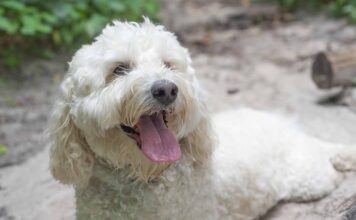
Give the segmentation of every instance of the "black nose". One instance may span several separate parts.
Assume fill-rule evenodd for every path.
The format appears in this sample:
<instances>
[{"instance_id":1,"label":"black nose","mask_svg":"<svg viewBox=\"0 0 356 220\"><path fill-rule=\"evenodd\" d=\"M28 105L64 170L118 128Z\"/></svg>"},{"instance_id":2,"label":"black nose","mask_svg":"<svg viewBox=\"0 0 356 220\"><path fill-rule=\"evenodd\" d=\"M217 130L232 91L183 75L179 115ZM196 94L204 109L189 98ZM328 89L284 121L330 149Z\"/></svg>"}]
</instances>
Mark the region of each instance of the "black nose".
<instances>
[{"instance_id":1,"label":"black nose","mask_svg":"<svg viewBox=\"0 0 356 220\"><path fill-rule=\"evenodd\" d=\"M178 91L178 87L173 82L166 80L159 80L155 82L154 83L151 88L151 92L154 98L162 104L164 105L168 105L175 101Z\"/></svg>"}]
</instances>

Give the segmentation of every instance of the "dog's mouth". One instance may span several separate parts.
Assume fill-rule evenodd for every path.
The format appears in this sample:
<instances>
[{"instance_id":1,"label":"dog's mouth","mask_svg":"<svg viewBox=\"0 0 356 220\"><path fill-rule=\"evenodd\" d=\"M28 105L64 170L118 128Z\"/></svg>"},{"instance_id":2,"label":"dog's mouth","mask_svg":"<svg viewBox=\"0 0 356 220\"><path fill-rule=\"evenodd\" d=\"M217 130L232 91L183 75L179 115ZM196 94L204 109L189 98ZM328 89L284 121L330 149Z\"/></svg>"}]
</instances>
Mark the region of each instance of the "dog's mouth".
<instances>
[{"instance_id":1,"label":"dog's mouth","mask_svg":"<svg viewBox=\"0 0 356 220\"><path fill-rule=\"evenodd\" d=\"M141 116L137 124L133 127L128 126L120 124L121 129L130 137L134 139L146 157L153 162L158 163L168 163L176 161L180 159L181 154L180 147L176 138L174 134L168 129L166 117L168 113L165 111L161 111L150 115L145 115Z\"/></svg>"}]
</instances>

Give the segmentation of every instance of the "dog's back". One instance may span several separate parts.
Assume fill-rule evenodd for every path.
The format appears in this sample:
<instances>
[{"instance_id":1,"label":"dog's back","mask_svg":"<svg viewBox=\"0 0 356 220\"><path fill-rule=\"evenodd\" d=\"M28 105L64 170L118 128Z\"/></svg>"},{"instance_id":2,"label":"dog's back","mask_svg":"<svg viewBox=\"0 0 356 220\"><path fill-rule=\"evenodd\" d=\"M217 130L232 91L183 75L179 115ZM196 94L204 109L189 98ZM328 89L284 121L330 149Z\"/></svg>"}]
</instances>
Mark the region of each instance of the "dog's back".
<instances>
[{"instance_id":1,"label":"dog's back","mask_svg":"<svg viewBox=\"0 0 356 220\"><path fill-rule=\"evenodd\" d=\"M341 177L329 160L337 157L342 152L351 152L352 150L340 145L322 141L307 134L299 127L296 119L249 109L242 109L223 112L214 117L214 126L218 134L219 146L214 155L214 174L221 185L219 194L227 206L231 207L232 215L245 217L236 219L249 219L263 214L279 201L285 200L302 201L319 198L328 194L336 187ZM341 161L355 161L355 157Z\"/></svg>"}]
</instances>

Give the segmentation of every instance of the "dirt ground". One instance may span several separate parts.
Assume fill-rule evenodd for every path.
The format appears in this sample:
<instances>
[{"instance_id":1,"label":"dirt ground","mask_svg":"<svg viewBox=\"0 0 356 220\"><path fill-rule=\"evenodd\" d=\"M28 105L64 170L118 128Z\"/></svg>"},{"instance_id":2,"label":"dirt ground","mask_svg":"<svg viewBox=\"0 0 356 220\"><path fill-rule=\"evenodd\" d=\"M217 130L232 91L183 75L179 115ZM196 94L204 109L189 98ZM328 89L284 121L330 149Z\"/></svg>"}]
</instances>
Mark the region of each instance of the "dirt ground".
<instances>
[{"instance_id":1,"label":"dirt ground","mask_svg":"<svg viewBox=\"0 0 356 220\"><path fill-rule=\"evenodd\" d=\"M272 21L259 23L255 25L250 23L241 26L235 15L242 8L231 4L206 1L203 5L196 1L178 0L164 6L163 21L169 29L175 31L186 46L190 49L197 74L209 92L210 105L213 113L243 106L289 115L296 118L307 132L321 139L356 147L356 107L356 91L350 90L348 96L336 102L322 101L339 92L341 88L336 88L330 91L322 91L317 89L310 79L310 68L312 59L315 53L324 50L338 50L356 46L356 28L341 20L337 21L320 16L302 16L285 23ZM51 104L55 98L58 81L65 71L65 60L61 60L32 63L24 68L28 78L19 82L13 80L0 84L0 143L8 146L9 152L0 158L0 219L70 219L74 211L74 198L72 188L57 184L50 176L48 170L48 158L47 139L44 132ZM347 172L345 179L335 191L324 199L307 203L292 203L280 204L266 215L262 220L310 220L341 219L340 214L348 204L348 200L356 193L356 174ZM183 19L173 19L179 17Z\"/></svg>"}]
</instances>

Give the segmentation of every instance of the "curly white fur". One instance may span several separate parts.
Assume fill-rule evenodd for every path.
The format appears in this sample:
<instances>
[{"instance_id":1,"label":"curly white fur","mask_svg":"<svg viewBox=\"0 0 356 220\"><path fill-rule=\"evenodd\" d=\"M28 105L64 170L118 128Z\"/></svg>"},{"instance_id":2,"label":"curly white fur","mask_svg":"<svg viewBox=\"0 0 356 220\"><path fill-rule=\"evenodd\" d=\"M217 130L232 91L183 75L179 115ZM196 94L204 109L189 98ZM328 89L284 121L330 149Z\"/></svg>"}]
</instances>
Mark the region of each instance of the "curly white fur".
<instances>
[{"instance_id":1,"label":"curly white fur","mask_svg":"<svg viewBox=\"0 0 356 220\"><path fill-rule=\"evenodd\" d=\"M77 200L77 219L253 219L263 214L281 200L305 200L318 198L330 192L336 185L340 177L330 162L330 158L336 158L337 167L351 169L355 168L356 155L343 157L338 154L349 155L347 148L320 141L301 132L292 120L251 110L242 110L226 112L215 117L214 124L220 145L215 152L213 146L217 145L206 106L204 94L196 78L189 54L178 42L173 34L147 20L142 24L118 22L108 25L94 43L82 47L75 55L70 63L69 71L61 86L61 97L55 105L50 130L52 139L51 156L51 170L54 177L63 183L75 185ZM149 114L162 110L161 106L156 103L149 91L154 81L163 79L170 80L179 87L178 96L167 119L169 128L178 139L183 157L177 162L169 164L155 163L146 158L134 140L121 130L120 124L135 126L142 115ZM133 68L124 76L113 76L113 69L121 62L130 63ZM343 167L344 161L337 158L347 158L348 163ZM172 67L164 66L167 61Z\"/></svg>"}]
</instances>

